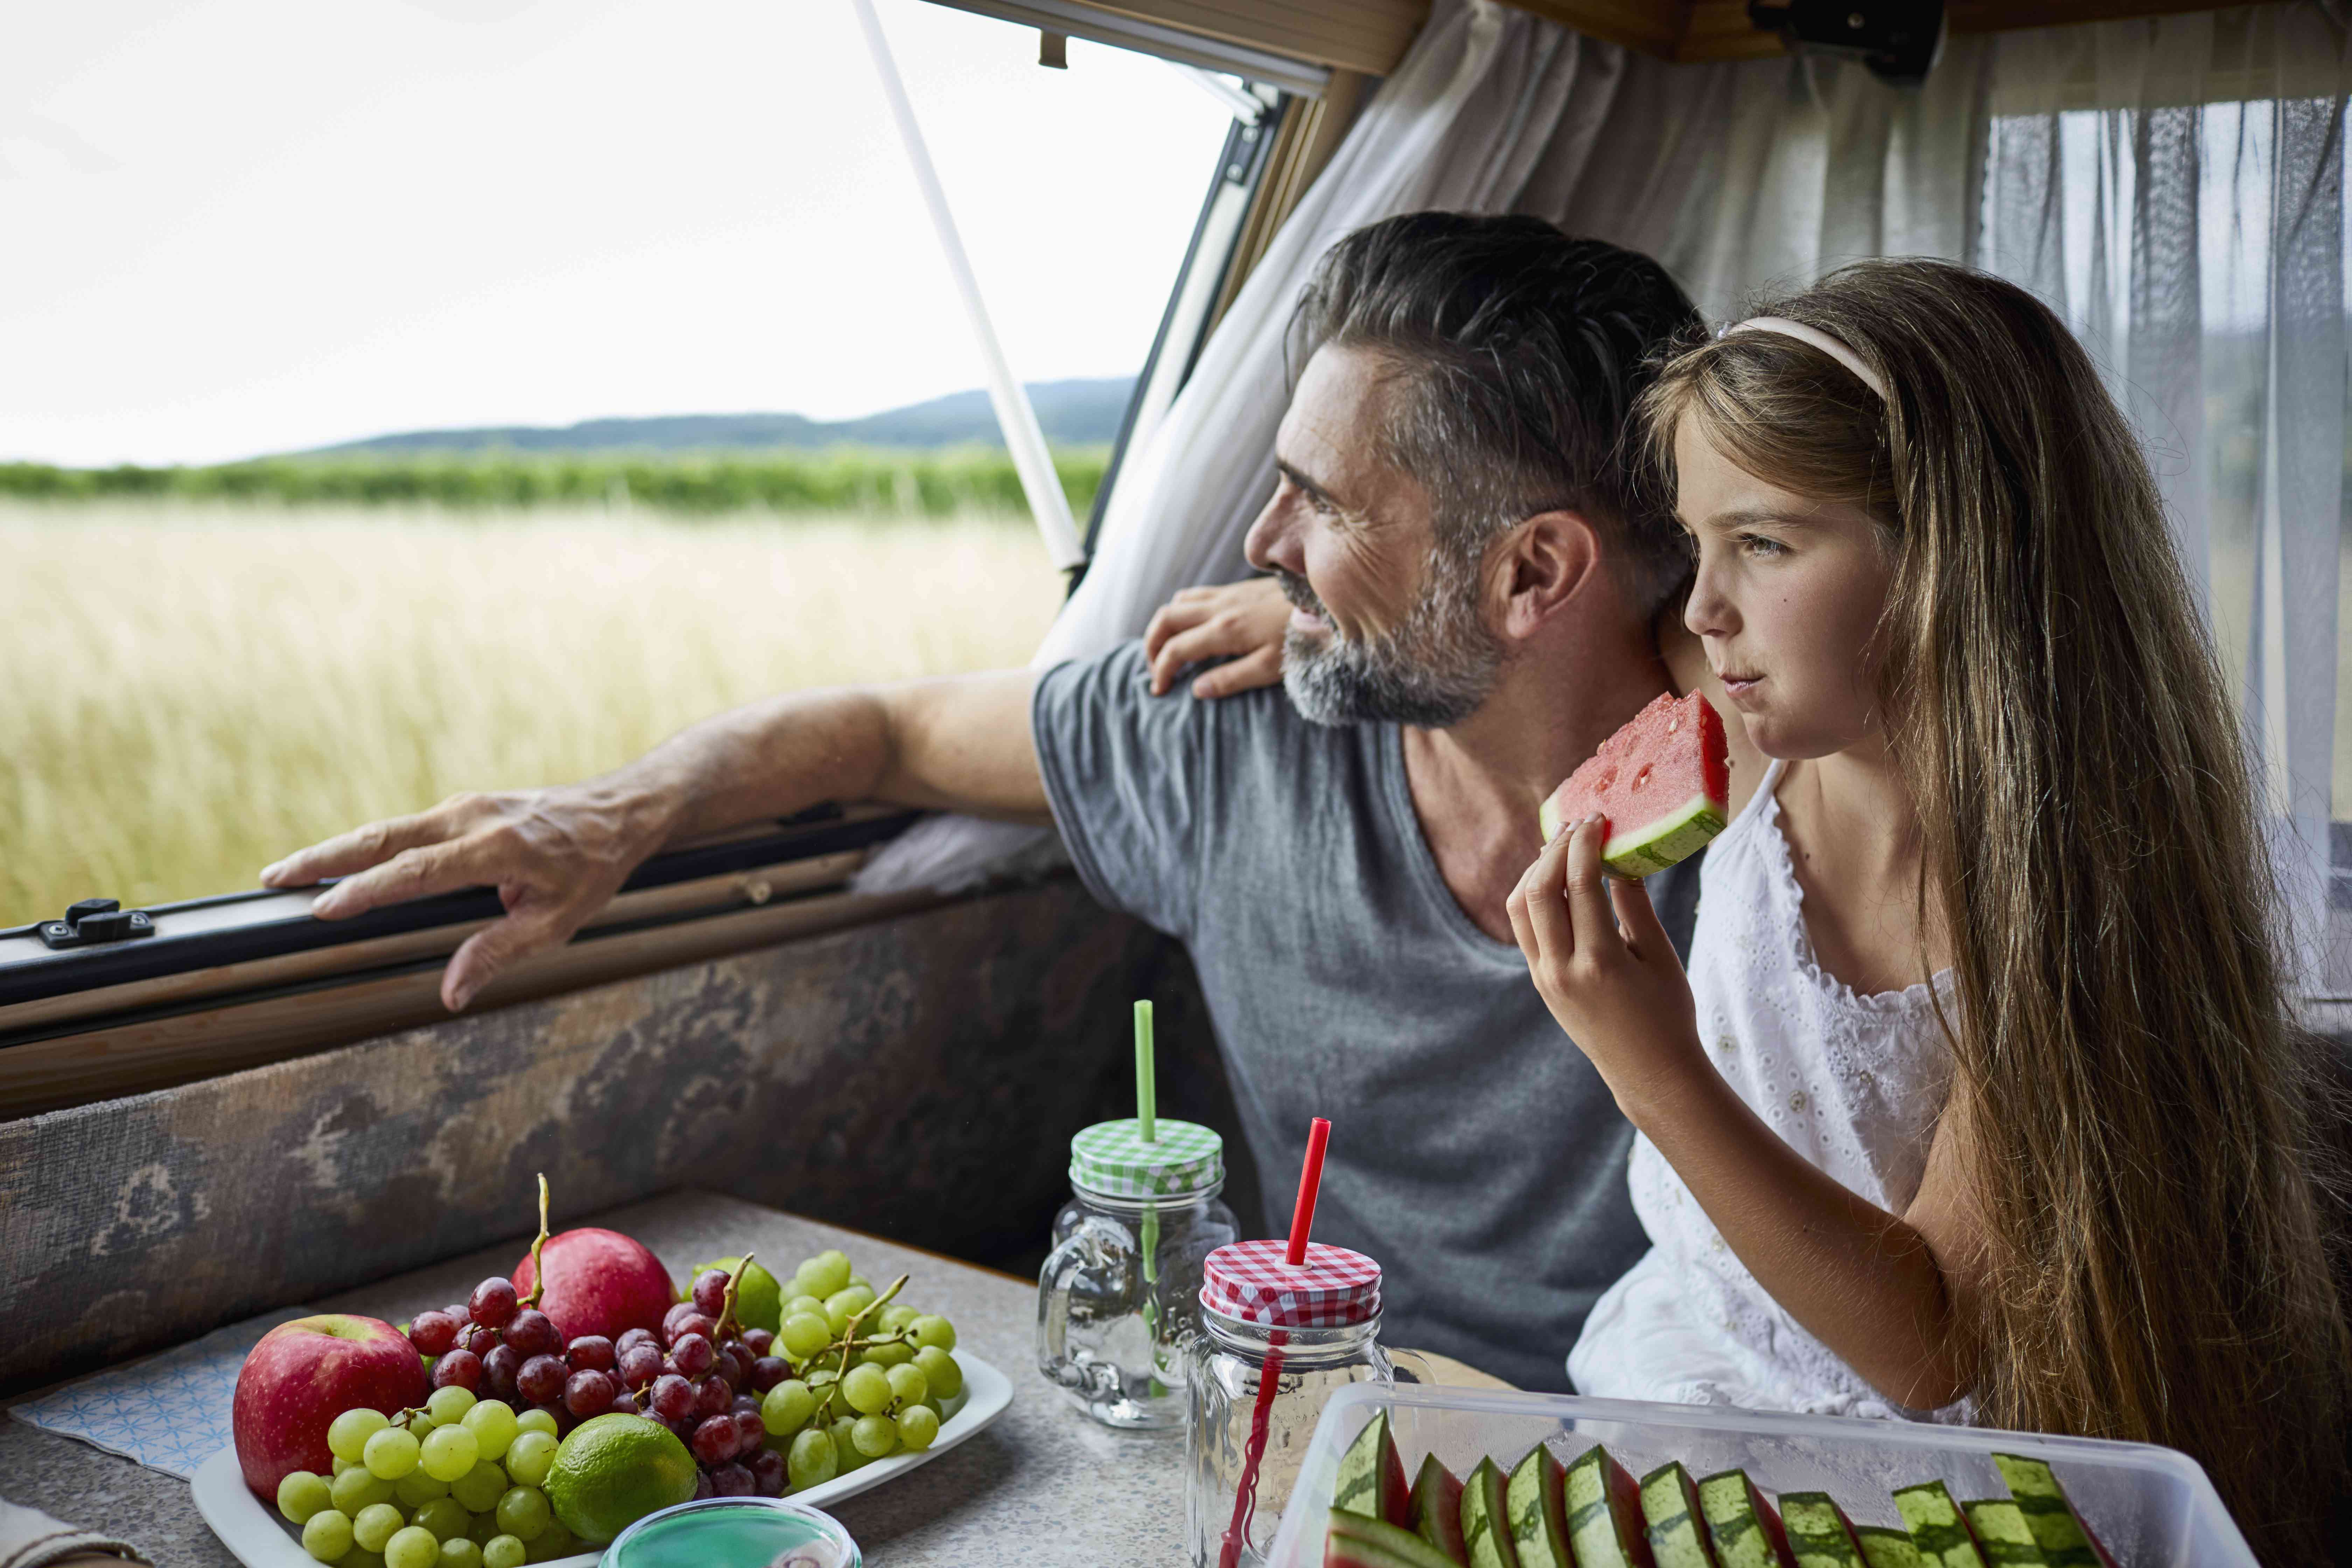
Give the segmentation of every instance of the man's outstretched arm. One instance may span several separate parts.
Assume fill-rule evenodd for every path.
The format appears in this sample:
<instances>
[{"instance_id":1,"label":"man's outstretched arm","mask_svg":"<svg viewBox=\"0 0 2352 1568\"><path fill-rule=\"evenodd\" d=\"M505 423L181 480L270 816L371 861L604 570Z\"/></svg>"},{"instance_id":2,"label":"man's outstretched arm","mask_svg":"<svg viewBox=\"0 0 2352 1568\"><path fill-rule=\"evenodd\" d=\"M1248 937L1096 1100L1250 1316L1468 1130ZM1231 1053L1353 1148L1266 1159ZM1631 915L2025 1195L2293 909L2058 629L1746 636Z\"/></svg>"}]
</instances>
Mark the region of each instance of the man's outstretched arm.
<instances>
[{"instance_id":1,"label":"man's outstretched arm","mask_svg":"<svg viewBox=\"0 0 2352 1568\"><path fill-rule=\"evenodd\" d=\"M260 874L265 887L291 888L346 878L314 902L314 913L329 920L459 888L496 887L507 914L463 943L445 971L441 998L452 1011L463 1008L494 975L528 955L564 942L609 900L636 866L665 845L828 802L872 800L1046 824L1051 818L1029 724L1035 674L1021 670L782 696L748 705L692 726L622 769L583 783L521 792L458 795L423 813L371 824L290 855Z\"/></svg>"}]
</instances>

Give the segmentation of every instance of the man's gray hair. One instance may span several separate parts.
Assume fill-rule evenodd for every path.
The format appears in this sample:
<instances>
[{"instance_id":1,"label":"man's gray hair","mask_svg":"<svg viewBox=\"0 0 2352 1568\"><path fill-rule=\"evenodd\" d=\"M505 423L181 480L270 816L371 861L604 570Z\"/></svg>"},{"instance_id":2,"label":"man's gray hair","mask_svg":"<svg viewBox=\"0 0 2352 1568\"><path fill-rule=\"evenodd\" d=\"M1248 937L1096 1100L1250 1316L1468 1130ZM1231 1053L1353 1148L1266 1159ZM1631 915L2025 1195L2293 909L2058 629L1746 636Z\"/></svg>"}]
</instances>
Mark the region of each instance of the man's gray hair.
<instances>
[{"instance_id":1,"label":"man's gray hair","mask_svg":"<svg viewBox=\"0 0 2352 1568\"><path fill-rule=\"evenodd\" d=\"M1390 359L1395 375L1382 453L1432 494L1438 546L1432 571L1455 586L1476 572L1493 541L1525 519L1549 510L1576 510L1597 526L1619 584L1640 611L1652 614L1688 580L1690 554L1643 443L1628 437L1628 416L1663 348L1703 323L1688 299L1654 260L1599 240L1573 237L1533 216L1414 213L1372 224L1346 237L1320 260L1292 320L1293 368L1325 344L1377 349Z\"/></svg>"}]
</instances>

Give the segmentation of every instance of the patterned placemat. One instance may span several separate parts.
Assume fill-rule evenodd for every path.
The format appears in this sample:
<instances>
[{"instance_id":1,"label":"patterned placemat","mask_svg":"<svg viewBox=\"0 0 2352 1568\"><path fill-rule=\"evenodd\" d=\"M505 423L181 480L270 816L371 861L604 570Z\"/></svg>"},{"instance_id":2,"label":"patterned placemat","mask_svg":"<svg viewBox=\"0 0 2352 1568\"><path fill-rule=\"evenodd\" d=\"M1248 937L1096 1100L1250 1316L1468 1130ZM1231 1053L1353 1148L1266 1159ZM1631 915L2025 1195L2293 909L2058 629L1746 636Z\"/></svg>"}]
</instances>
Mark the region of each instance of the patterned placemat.
<instances>
[{"instance_id":1,"label":"patterned placemat","mask_svg":"<svg viewBox=\"0 0 2352 1568\"><path fill-rule=\"evenodd\" d=\"M271 1327L310 1313L309 1308L284 1309L224 1327L194 1341L135 1363L94 1373L46 1394L11 1406L10 1415L37 1427L81 1440L106 1451L186 1480L203 1462L232 1442L232 1404L236 1377L246 1353Z\"/></svg>"}]
</instances>

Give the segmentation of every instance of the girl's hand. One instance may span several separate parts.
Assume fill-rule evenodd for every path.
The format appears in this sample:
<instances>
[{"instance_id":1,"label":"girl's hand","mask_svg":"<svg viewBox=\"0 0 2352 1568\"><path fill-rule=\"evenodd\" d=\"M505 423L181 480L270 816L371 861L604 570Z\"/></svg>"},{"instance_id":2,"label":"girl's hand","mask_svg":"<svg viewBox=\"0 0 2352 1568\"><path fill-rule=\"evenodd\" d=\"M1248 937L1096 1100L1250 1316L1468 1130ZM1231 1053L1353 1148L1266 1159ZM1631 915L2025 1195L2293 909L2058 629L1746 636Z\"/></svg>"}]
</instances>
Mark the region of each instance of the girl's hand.
<instances>
[{"instance_id":1,"label":"girl's hand","mask_svg":"<svg viewBox=\"0 0 2352 1568\"><path fill-rule=\"evenodd\" d=\"M1221 658L1227 660L1203 671L1190 684L1192 696L1203 700L1225 697L1280 681L1282 644L1291 611L1278 584L1269 576L1225 585L1186 587L1153 615L1145 635L1145 650L1151 666L1152 694L1164 696L1185 667Z\"/></svg>"},{"instance_id":2,"label":"girl's hand","mask_svg":"<svg viewBox=\"0 0 2352 1568\"><path fill-rule=\"evenodd\" d=\"M1637 1110L1659 1103L1676 1078L1696 1070L1713 1074L1696 1035L1695 1006L1686 977L1641 882L1608 877L1600 859L1605 832L1598 818L1589 818L1566 829L1543 849L1507 901L1512 926L1539 994L1560 1026L1595 1065L1630 1120L1643 1125Z\"/></svg>"}]
</instances>

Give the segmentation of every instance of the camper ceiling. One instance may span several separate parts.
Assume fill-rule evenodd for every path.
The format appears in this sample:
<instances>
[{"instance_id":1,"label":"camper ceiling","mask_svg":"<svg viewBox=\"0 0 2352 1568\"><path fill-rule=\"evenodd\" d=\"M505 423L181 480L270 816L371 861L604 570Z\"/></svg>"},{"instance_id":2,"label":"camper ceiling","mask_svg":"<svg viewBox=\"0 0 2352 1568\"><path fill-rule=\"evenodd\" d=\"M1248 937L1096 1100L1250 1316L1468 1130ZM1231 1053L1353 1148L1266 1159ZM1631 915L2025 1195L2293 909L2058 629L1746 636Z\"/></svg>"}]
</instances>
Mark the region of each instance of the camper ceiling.
<instances>
[{"instance_id":1,"label":"camper ceiling","mask_svg":"<svg viewBox=\"0 0 2352 1568\"><path fill-rule=\"evenodd\" d=\"M942 4L1054 31L1141 49L1261 79L1312 96L1326 70L1384 76L1395 66L1429 13L1429 0L935 0ZM1781 41L1750 25L1746 0L1509 0L1515 6L1592 36L1678 62L1759 58L1781 52ZM2129 18L2212 8L2210 0L1948 0L1948 27L1958 33L1986 32ZM1289 68L1250 69L1248 56L1289 63Z\"/></svg>"}]
</instances>

